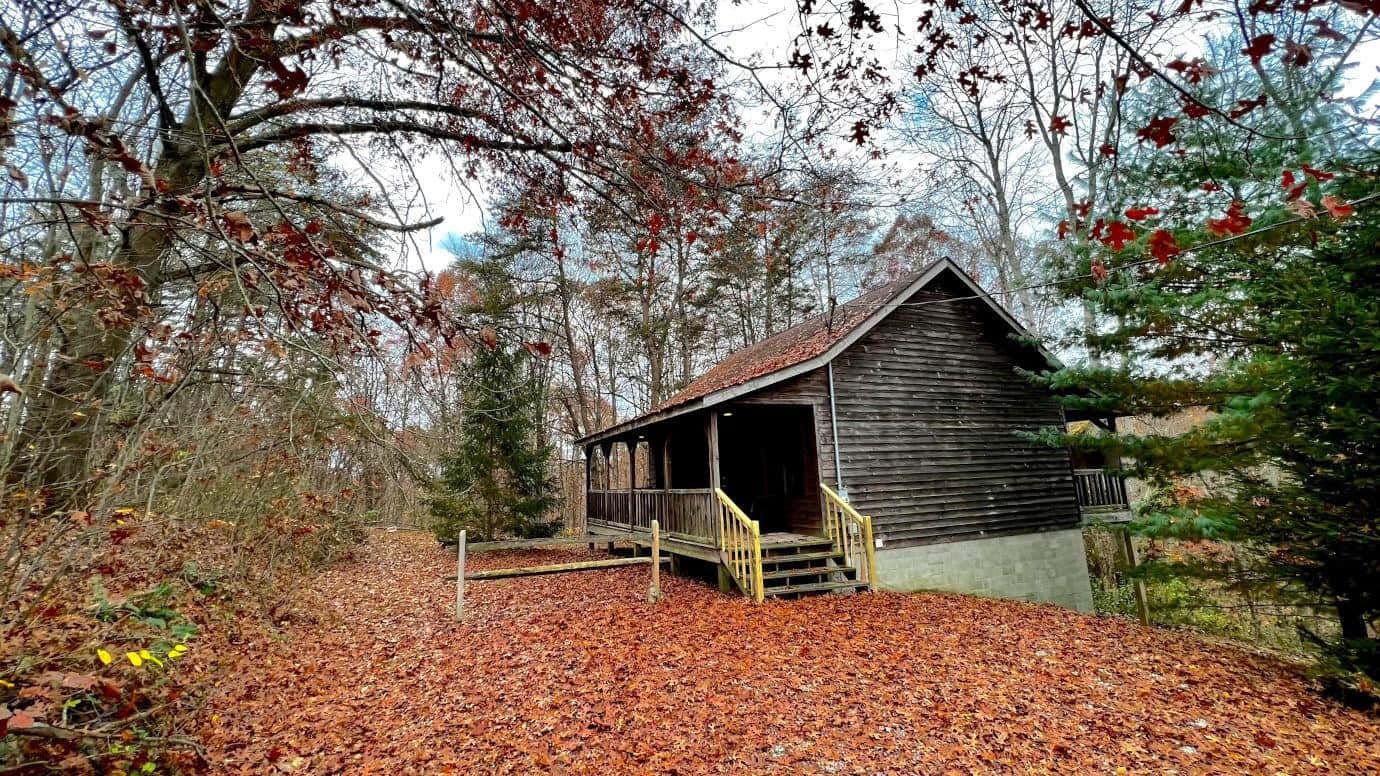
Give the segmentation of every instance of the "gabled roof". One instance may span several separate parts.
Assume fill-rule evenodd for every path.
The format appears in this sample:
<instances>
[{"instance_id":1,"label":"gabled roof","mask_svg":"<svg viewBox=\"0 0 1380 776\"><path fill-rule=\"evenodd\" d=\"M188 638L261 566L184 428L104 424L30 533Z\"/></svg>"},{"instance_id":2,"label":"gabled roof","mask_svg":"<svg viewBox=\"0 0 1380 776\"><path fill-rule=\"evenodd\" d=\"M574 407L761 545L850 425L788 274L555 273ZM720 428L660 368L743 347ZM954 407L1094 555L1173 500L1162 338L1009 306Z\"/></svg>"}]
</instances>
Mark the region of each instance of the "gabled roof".
<instances>
[{"instance_id":1,"label":"gabled roof","mask_svg":"<svg viewBox=\"0 0 1380 776\"><path fill-rule=\"evenodd\" d=\"M780 370L818 356L854 329L881 306L894 298L914 281L920 273L913 273L903 278L871 289L852 300L836 307L831 315L826 312L732 353L683 389L654 408L654 412L681 404Z\"/></svg>"},{"instance_id":2,"label":"gabled roof","mask_svg":"<svg viewBox=\"0 0 1380 776\"><path fill-rule=\"evenodd\" d=\"M1027 337L1030 333L948 258L934 262L918 272L870 290L836 308L732 353L683 389L648 412L577 440L579 445L616 435L688 412L712 406L823 366L877 325L914 293L949 274L970 290L973 298L982 301L1014 332ZM1062 367L1056 359L1041 347L1040 352L1054 369Z\"/></svg>"}]
</instances>

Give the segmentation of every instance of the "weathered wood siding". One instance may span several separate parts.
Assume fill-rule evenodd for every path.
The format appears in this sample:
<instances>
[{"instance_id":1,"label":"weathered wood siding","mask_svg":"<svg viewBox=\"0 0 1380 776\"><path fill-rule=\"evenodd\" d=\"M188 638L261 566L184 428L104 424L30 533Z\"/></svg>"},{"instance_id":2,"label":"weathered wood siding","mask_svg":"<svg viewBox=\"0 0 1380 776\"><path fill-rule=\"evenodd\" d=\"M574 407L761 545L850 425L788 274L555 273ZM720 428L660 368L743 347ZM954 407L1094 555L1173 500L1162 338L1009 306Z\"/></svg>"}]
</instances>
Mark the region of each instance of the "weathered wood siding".
<instances>
[{"instance_id":1,"label":"weathered wood siding","mask_svg":"<svg viewBox=\"0 0 1380 776\"><path fill-rule=\"evenodd\" d=\"M972 300L900 307L835 360L834 372L841 468L850 499L863 513L873 516L875 533L889 548L1073 526L1080 521L1068 452L1025 443L1016 432L1063 425L1062 409L1053 398L1014 372L1017 365L1039 368L1039 358L1012 343L987 309ZM826 371L821 368L738 400L745 402L800 402L814 405L821 480L836 487ZM921 302L965 293L935 285L906 301Z\"/></svg>"}]
</instances>

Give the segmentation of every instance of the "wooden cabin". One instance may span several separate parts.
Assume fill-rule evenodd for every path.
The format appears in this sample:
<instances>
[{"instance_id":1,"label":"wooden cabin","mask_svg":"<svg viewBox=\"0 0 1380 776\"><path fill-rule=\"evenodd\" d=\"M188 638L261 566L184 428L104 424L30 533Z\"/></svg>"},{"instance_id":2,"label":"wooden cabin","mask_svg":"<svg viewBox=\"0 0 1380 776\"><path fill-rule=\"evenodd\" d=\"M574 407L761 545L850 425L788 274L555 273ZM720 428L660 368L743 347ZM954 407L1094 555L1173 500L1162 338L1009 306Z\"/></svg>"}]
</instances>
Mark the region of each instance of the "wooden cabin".
<instances>
[{"instance_id":1,"label":"wooden cabin","mask_svg":"<svg viewBox=\"0 0 1380 776\"><path fill-rule=\"evenodd\" d=\"M1051 354L1016 338L1027 334L1015 319L949 260L942 260L913 275L870 290L835 309L734 353L655 409L578 440L586 455L588 527L592 533L643 542L656 519L667 553L717 568L721 587L735 586L754 598L870 588L946 590L1051 602L1086 610L1092 606L1081 533L1084 510L1126 509L1124 484L1098 469L1075 470L1068 451L1029 443L1018 432L1063 426L1069 421L1056 398L1017 372L1058 368Z\"/></svg>"}]
</instances>

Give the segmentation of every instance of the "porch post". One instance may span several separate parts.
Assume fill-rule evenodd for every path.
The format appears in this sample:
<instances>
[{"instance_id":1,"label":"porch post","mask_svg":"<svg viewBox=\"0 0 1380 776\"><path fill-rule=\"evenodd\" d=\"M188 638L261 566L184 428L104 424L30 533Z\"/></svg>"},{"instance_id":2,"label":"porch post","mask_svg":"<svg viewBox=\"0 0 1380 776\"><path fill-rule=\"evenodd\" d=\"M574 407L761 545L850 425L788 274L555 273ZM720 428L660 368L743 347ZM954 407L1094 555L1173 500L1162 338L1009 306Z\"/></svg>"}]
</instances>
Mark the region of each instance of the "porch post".
<instances>
[{"instance_id":1,"label":"porch post","mask_svg":"<svg viewBox=\"0 0 1380 776\"><path fill-rule=\"evenodd\" d=\"M661 436L661 451L660 455L661 471L663 490L671 490L671 484L670 439L671 432L668 431Z\"/></svg>"},{"instance_id":2,"label":"porch post","mask_svg":"<svg viewBox=\"0 0 1380 776\"><path fill-rule=\"evenodd\" d=\"M603 457L603 463L601 475L601 487L605 490L612 490L612 461L611 459L614 442L605 442L600 444L601 450Z\"/></svg>"},{"instance_id":3,"label":"porch post","mask_svg":"<svg viewBox=\"0 0 1380 776\"><path fill-rule=\"evenodd\" d=\"M661 465L660 460L660 438L654 433L649 433L647 440L648 444L648 467L647 474L649 481L648 489L655 489L660 488Z\"/></svg>"},{"instance_id":4,"label":"porch post","mask_svg":"<svg viewBox=\"0 0 1380 776\"><path fill-rule=\"evenodd\" d=\"M583 449L585 455L584 478L584 516L585 522L584 533L589 533L590 505L591 499L592 481L593 445L585 445Z\"/></svg>"},{"instance_id":5,"label":"porch post","mask_svg":"<svg viewBox=\"0 0 1380 776\"><path fill-rule=\"evenodd\" d=\"M1132 587L1137 610L1138 620L1144 625L1150 625L1151 621L1146 584L1142 579L1136 579ZM1128 529L1121 527L1116 533L1128 567L1133 570L1139 565L1138 555L1134 545L1133 537Z\"/></svg>"},{"instance_id":6,"label":"porch post","mask_svg":"<svg viewBox=\"0 0 1380 776\"><path fill-rule=\"evenodd\" d=\"M710 489L716 489L720 487L720 461L719 452L718 413L710 410L707 420L707 430Z\"/></svg>"},{"instance_id":7,"label":"porch post","mask_svg":"<svg viewBox=\"0 0 1380 776\"><path fill-rule=\"evenodd\" d=\"M722 539L719 521L717 516L721 506L717 498L712 492L720 487L719 455L718 444L718 413L711 410L708 414L706 420L706 432L708 456L709 482L711 493L709 497L712 531L716 546L722 547ZM727 569L721 562L718 568L720 590L726 590Z\"/></svg>"},{"instance_id":8,"label":"porch post","mask_svg":"<svg viewBox=\"0 0 1380 776\"><path fill-rule=\"evenodd\" d=\"M629 530L640 527L640 519L637 500L635 495L636 469L636 460L637 440L634 438L624 441L628 452L628 497ZM637 554L637 549L634 545L634 554Z\"/></svg>"}]
</instances>

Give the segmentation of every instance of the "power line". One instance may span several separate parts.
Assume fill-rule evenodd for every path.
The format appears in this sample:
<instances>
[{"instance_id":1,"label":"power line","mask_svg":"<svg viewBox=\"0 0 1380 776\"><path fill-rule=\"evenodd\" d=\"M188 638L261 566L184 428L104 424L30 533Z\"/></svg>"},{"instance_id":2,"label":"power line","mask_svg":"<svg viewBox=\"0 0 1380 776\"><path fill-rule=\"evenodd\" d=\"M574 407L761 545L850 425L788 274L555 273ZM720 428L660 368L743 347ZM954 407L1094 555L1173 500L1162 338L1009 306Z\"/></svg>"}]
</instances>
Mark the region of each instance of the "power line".
<instances>
[{"instance_id":1,"label":"power line","mask_svg":"<svg viewBox=\"0 0 1380 776\"><path fill-rule=\"evenodd\" d=\"M878 305L874 310L918 307L946 303L977 300L1052 287L1097 278L1097 274L1090 272L1071 276L964 296L954 296L916 302L888 302ZM1313 220L1314 216L1298 216L1261 227L1181 249L1175 256L1183 256L1209 248L1228 244L1269 232L1278 228ZM105 205L96 202L53 198L0 198L0 202L19 203L47 203L70 206L80 206ZM1380 192L1375 192L1343 204L1350 207L1363 206L1380 199ZM1152 263L1162 263L1161 259L1152 257L1122 264L1114 269L1127 269ZM111 206L120 206L111 202Z\"/></svg>"},{"instance_id":2,"label":"power line","mask_svg":"<svg viewBox=\"0 0 1380 776\"><path fill-rule=\"evenodd\" d=\"M916 302L898 302L879 305L877 309L901 307L916 307L949 302L977 300L989 297L1045 288L1096 278L1096 274L1090 272L1082 274L988 292L976 295L962 296ZM1228 244L1262 234L1281 227L1313 220L1313 217L1298 216L1244 232L1191 246L1180 250L1177 256L1182 256L1209 248ZM1345 204L1352 207L1361 206L1380 199L1380 191L1356 199ZM1127 269L1152 263L1162 263L1158 258L1147 258L1118 265L1115 269Z\"/></svg>"}]
</instances>

